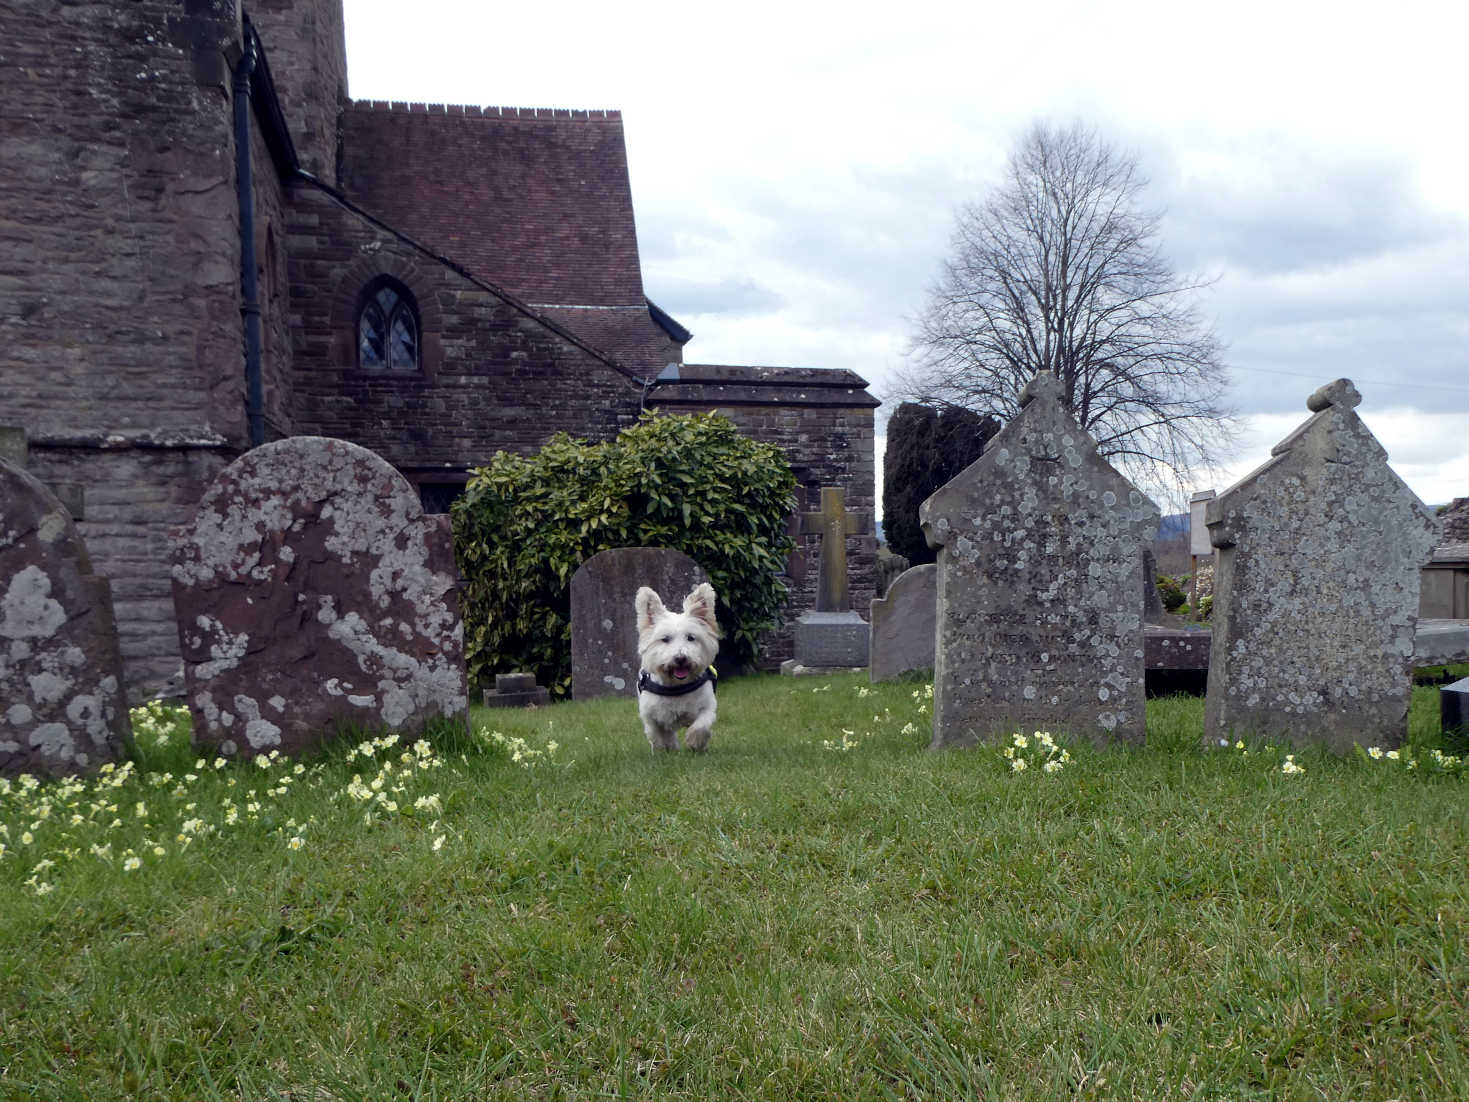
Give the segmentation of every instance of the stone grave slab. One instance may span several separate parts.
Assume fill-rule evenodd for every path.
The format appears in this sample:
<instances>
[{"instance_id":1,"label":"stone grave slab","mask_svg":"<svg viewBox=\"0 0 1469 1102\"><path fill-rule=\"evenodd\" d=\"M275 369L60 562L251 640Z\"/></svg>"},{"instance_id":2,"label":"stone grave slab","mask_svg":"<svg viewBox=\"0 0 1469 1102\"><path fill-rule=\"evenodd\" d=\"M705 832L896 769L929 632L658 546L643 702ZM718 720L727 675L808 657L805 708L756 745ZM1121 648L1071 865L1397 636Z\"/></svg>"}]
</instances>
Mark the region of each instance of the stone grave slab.
<instances>
[{"instance_id":1,"label":"stone grave slab","mask_svg":"<svg viewBox=\"0 0 1469 1102\"><path fill-rule=\"evenodd\" d=\"M635 697L639 663L637 648L638 636L634 601L639 586L650 586L670 608L681 608L684 597L698 584L709 580L702 569L686 553L668 548L634 547L602 551L583 562L571 580L572 696L577 701L612 695Z\"/></svg>"},{"instance_id":2,"label":"stone grave slab","mask_svg":"<svg viewBox=\"0 0 1469 1102\"><path fill-rule=\"evenodd\" d=\"M907 672L930 670L934 667L937 593L937 564L923 564L906 570L891 583L885 597L873 600L871 607L871 638L868 676L872 682L892 680Z\"/></svg>"},{"instance_id":3,"label":"stone grave slab","mask_svg":"<svg viewBox=\"0 0 1469 1102\"><path fill-rule=\"evenodd\" d=\"M1024 388L1019 414L990 440L983 455L921 505L919 519L930 545L938 549L937 620L933 748L967 745L1042 729L1105 742L1142 742L1144 734L1143 550L1157 533L1158 507L1100 456L1095 442L1065 410L1059 381L1042 371Z\"/></svg>"},{"instance_id":4,"label":"stone grave slab","mask_svg":"<svg viewBox=\"0 0 1469 1102\"><path fill-rule=\"evenodd\" d=\"M1212 642L1205 717L1206 746L1251 735L1304 744L1321 743L1341 753L1355 744L1395 747L1405 738L1414 654L1421 568L1434 549L1436 518L1388 466L1386 453L1354 411L1362 398L1348 379L1339 379L1313 393L1306 404L1312 416L1274 448L1270 460L1208 504L1206 522L1217 556Z\"/></svg>"},{"instance_id":5,"label":"stone grave slab","mask_svg":"<svg viewBox=\"0 0 1469 1102\"><path fill-rule=\"evenodd\" d=\"M175 533L174 594L195 743L228 756L250 757L273 750L294 753L318 747L342 728L359 731L392 730L413 738L434 721L466 722L468 698L450 519L445 515L425 515L409 482L375 453L346 441L320 437L294 437L257 447L223 469L203 495L190 528Z\"/></svg>"},{"instance_id":6,"label":"stone grave slab","mask_svg":"<svg viewBox=\"0 0 1469 1102\"><path fill-rule=\"evenodd\" d=\"M60 776L91 773L105 763L122 759L129 749L131 736L110 586L107 579L93 574L87 552L71 516L58 498L36 478L8 460L0 459L0 774Z\"/></svg>"}]
</instances>

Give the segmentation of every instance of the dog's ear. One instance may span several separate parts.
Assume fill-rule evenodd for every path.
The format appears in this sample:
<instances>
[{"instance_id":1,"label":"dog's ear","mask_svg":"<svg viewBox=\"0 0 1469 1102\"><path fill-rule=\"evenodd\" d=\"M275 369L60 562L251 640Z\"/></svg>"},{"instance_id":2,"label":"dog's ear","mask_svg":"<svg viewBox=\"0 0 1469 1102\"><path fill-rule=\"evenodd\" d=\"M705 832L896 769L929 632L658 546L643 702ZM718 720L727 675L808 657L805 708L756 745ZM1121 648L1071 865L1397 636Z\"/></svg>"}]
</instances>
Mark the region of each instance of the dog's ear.
<instances>
[{"instance_id":1,"label":"dog's ear","mask_svg":"<svg viewBox=\"0 0 1469 1102\"><path fill-rule=\"evenodd\" d=\"M637 616L637 625L640 633L650 628L657 618L665 613L665 608L656 592L650 588L645 586L638 589L635 599L635 605Z\"/></svg>"},{"instance_id":2,"label":"dog's ear","mask_svg":"<svg viewBox=\"0 0 1469 1102\"><path fill-rule=\"evenodd\" d=\"M691 615L702 621L717 637L718 629L716 614L716 595L712 585L706 582L695 587L684 600L683 611L686 615Z\"/></svg>"}]
</instances>

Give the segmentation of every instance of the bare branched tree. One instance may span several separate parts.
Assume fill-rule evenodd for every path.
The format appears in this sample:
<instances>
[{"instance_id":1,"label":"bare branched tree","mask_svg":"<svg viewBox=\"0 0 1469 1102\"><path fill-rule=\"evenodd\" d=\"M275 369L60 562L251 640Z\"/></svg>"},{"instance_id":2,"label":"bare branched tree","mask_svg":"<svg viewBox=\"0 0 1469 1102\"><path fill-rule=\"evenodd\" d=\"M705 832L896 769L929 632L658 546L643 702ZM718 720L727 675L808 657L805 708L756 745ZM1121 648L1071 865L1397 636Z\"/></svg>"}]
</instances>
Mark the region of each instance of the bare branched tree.
<instances>
[{"instance_id":1,"label":"bare branched tree","mask_svg":"<svg viewBox=\"0 0 1469 1102\"><path fill-rule=\"evenodd\" d=\"M1202 285L1178 278L1157 245L1160 216L1140 206L1145 184L1134 158L1121 154L1088 128L1076 125L1063 129L1037 125L1028 132L1010 158L1006 179L987 199L959 210L949 258L918 323L909 367L899 381L900 396L932 404L960 406L1007 420L1017 414L1019 390L1039 370L1050 370L1061 380L1072 415L1098 440L1102 454L1137 480L1155 488L1180 489L1190 472L1213 461L1226 447L1232 415L1221 403L1227 380L1221 345L1198 312L1194 295Z\"/></svg>"}]
</instances>

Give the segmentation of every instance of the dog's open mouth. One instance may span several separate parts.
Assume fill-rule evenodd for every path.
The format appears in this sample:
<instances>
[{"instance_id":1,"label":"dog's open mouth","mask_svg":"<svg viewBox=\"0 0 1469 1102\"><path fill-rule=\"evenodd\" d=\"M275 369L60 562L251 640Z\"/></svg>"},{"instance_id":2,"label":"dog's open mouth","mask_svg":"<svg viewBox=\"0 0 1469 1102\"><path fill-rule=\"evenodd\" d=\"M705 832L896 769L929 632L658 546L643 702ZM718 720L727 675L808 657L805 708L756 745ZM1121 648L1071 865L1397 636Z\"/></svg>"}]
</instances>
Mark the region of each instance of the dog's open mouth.
<instances>
[{"instance_id":1,"label":"dog's open mouth","mask_svg":"<svg viewBox=\"0 0 1469 1102\"><path fill-rule=\"evenodd\" d=\"M685 661L677 661L672 666L670 670L673 677L678 680L683 680L688 678L692 671L692 667Z\"/></svg>"}]
</instances>

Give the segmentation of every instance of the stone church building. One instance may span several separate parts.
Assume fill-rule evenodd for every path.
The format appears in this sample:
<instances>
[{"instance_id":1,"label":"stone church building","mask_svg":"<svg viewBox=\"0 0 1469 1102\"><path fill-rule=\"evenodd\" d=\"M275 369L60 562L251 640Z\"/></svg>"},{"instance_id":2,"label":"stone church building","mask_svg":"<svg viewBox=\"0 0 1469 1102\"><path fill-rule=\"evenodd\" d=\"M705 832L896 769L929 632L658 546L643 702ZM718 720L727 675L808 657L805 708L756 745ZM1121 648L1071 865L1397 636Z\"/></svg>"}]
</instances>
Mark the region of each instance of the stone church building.
<instances>
[{"instance_id":1,"label":"stone church building","mask_svg":"<svg viewBox=\"0 0 1469 1102\"><path fill-rule=\"evenodd\" d=\"M215 473L253 444L300 433L342 437L379 452L416 486L427 508L442 511L468 475L498 448L531 453L555 430L602 439L633 423L643 409L723 411L751 436L784 446L810 509L824 484L844 487L849 509L874 508L874 400L861 377L841 370L685 364L690 333L644 295L620 113L351 101L348 97L342 0L143 0L97 5L0 1L0 424L24 429L29 470L55 487L71 486L96 571L110 577L133 698L160 690L180 665L169 578L170 528L184 522ZM853 601L864 616L873 591L875 541L864 536L849 539ZM812 605L815 544L791 557L791 617ZM790 653L785 636L764 656L773 663Z\"/></svg>"}]
</instances>

